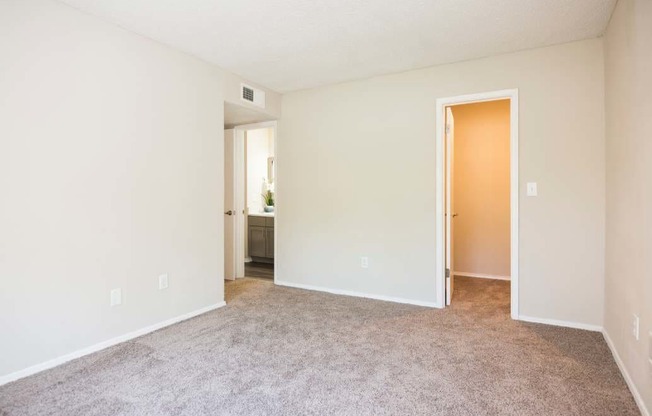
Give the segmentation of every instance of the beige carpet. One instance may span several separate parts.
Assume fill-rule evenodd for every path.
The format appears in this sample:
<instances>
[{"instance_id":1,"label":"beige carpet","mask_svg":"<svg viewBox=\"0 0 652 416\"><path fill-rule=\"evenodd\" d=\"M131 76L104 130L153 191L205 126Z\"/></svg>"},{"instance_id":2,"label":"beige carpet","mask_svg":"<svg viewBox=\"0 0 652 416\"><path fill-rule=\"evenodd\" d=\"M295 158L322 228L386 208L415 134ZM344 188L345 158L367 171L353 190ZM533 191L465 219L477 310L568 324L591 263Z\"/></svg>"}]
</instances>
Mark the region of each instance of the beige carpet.
<instances>
[{"instance_id":1,"label":"beige carpet","mask_svg":"<svg viewBox=\"0 0 652 416\"><path fill-rule=\"evenodd\" d=\"M278 287L264 280L248 279L227 284L228 306L31 377L0 387L0 415L634 415L639 413L600 333L513 322L508 318L509 283L459 277L454 305L445 311Z\"/></svg>"}]
</instances>

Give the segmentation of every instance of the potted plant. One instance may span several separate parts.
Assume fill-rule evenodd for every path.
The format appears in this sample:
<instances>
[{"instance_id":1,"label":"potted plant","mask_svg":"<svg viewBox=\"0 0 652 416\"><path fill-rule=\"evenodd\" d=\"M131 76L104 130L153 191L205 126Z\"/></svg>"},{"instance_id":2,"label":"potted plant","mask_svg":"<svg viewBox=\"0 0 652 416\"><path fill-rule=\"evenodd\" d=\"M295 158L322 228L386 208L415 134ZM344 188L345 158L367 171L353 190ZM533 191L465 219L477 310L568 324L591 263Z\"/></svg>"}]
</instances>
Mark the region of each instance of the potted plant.
<instances>
[{"instance_id":1,"label":"potted plant","mask_svg":"<svg viewBox=\"0 0 652 416\"><path fill-rule=\"evenodd\" d=\"M264 211L267 212L274 212L274 195L272 191L271 190L267 190L266 192L262 194L264 205L265 203Z\"/></svg>"}]
</instances>

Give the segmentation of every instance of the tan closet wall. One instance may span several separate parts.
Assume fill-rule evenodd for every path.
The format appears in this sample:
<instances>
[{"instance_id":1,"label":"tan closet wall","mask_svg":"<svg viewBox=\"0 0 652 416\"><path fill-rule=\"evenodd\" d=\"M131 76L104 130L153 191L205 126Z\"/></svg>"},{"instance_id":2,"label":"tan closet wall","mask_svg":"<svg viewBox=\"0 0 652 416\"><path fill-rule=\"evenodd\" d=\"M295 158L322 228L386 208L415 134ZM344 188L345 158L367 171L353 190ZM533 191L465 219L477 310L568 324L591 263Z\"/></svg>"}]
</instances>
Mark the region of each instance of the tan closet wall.
<instances>
[{"instance_id":1,"label":"tan closet wall","mask_svg":"<svg viewBox=\"0 0 652 416\"><path fill-rule=\"evenodd\" d=\"M500 277L508 277L510 272L510 100L495 101L463 105L452 107L455 124L454 171L454 192L455 210L458 215L455 220L454 247L454 271L460 274L469 273Z\"/></svg>"}]
</instances>

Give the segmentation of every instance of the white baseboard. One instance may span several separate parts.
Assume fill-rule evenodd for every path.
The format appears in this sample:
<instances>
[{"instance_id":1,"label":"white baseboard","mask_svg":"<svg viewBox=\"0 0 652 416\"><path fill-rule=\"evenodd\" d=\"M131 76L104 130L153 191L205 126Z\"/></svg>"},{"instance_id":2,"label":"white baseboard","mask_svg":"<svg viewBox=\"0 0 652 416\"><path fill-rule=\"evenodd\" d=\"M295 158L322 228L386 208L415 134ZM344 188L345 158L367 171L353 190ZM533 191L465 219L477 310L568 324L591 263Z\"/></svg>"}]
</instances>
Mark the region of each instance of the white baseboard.
<instances>
[{"instance_id":1,"label":"white baseboard","mask_svg":"<svg viewBox=\"0 0 652 416\"><path fill-rule=\"evenodd\" d=\"M82 357L115 345L138 337L171 325L194 317L227 305L224 301L217 303L167 320L112 338L99 343L56 358L0 377L0 386L7 383L29 376L65 363L74 359Z\"/></svg>"},{"instance_id":2,"label":"white baseboard","mask_svg":"<svg viewBox=\"0 0 652 416\"><path fill-rule=\"evenodd\" d=\"M275 284L282 286L307 290L323 292L340 295L364 298L384 301L421 306L434 308L439 307L433 302L429 302L393 297L381 295L369 294L359 292L329 288L317 286L294 283L276 279Z\"/></svg>"},{"instance_id":3,"label":"white baseboard","mask_svg":"<svg viewBox=\"0 0 652 416\"><path fill-rule=\"evenodd\" d=\"M507 281L511 280L509 276L495 275L476 273L458 271L454 271L453 274L455 276L461 276L477 278L489 279L500 280L507 280Z\"/></svg>"},{"instance_id":4,"label":"white baseboard","mask_svg":"<svg viewBox=\"0 0 652 416\"><path fill-rule=\"evenodd\" d=\"M603 330L602 333L605 340L619 368L622 375L625 380L628 387L634 398L637 405L643 416L650 416L650 413L645 404L640 393L637 388L630 376L621 358L616 349L614 344L606 330Z\"/></svg>"},{"instance_id":5,"label":"white baseboard","mask_svg":"<svg viewBox=\"0 0 652 416\"><path fill-rule=\"evenodd\" d=\"M597 332L602 332L603 328L598 325L587 324L574 322L542 318L531 317L522 315L519 315L518 320L527 322L544 324L563 327L592 331Z\"/></svg>"}]
</instances>

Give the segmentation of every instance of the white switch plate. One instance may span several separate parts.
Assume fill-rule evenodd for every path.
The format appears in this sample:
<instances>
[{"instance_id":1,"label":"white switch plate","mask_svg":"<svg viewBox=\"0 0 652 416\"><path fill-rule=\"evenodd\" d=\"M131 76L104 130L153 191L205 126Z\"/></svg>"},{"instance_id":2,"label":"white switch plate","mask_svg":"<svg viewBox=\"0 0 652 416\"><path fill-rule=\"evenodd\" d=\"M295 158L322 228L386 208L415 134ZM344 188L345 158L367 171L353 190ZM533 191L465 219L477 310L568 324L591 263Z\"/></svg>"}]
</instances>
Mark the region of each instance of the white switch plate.
<instances>
[{"instance_id":1,"label":"white switch plate","mask_svg":"<svg viewBox=\"0 0 652 416\"><path fill-rule=\"evenodd\" d=\"M119 288L111 290L110 295L110 305L112 306L116 306L121 304L122 302L122 295L121 290L122 289Z\"/></svg>"},{"instance_id":2,"label":"white switch plate","mask_svg":"<svg viewBox=\"0 0 652 416\"><path fill-rule=\"evenodd\" d=\"M528 182L527 185L527 196L536 196L538 195L537 184L536 182Z\"/></svg>"},{"instance_id":3,"label":"white switch plate","mask_svg":"<svg viewBox=\"0 0 652 416\"><path fill-rule=\"evenodd\" d=\"M169 287L168 276L167 274L163 274L159 276L159 290L167 289Z\"/></svg>"},{"instance_id":4,"label":"white switch plate","mask_svg":"<svg viewBox=\"0 0 652 416\"><path fill-rule=\"evenodd\" d=\"M640 319L638 315L634 314L632 316L632 336L638 341L640 338L639 332L640 328Z\"/></svg>"},{"instance_id":5,"label":"white switch plate","mask_svg":"<svg viewBox=\"0 0 652 416\"><path fill-rule=\"evenodd\" d=\"M368 268L369 266L369 261L368 257L361 257L360 260L360 264L362 268Z\"/></svg>"}]
</instances>

